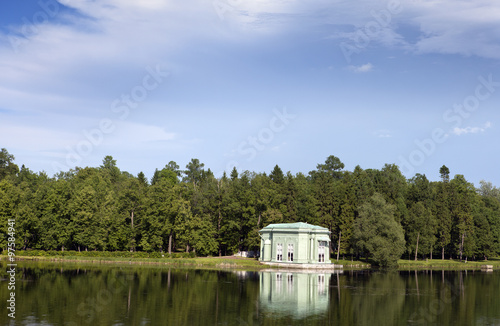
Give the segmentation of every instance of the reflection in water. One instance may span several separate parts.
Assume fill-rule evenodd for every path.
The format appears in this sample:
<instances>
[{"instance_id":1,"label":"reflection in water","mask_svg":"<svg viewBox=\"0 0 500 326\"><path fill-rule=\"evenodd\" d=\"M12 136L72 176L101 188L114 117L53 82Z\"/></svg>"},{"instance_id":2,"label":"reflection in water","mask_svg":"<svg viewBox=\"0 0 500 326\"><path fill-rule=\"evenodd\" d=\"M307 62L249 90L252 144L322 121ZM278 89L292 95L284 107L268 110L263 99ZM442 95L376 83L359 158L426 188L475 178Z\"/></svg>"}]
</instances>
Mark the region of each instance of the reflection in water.
<instances>
[{"instance_id":1,"label":"reflection in water","mask_svg":"<svg viewBox=\"0 0 500 326\"><path fill-rule=\"evenodd\" d=\"M304 318L308 316L323 313L327 311L329 306L329 292L332 273L318 273L279 271L267 271L260 273L260 285L259 302L262 310L270 313L276 316L290 316L296 318ZM336 271L337 274L342 271Z\"/></svg>"},{"instance_id":2,"label":"reflection in water","mask_svg":"<svg viewBox=\"0 0 500 326\"><path fill-rule=\"evenodd\" d=\"M20 262L16 274L16 319L12 325L43 325L64 326L87 325L99 326L118 325L173 325L177 326L206 325L263 325L267 326L298 325L440 325L500 325L500 271L487 272L475 271L410 271L388 272L366 271L345 271L341 274L321 273L306 273L294 271L242 272L179 269L160 266L87 265L83 266L69 264ZM6 266L0 262L0 301L5 302L9 295L6 280ZM11 321L5 313L0 315L0 325L10 325Z\"/></svg>"}]
</instances>

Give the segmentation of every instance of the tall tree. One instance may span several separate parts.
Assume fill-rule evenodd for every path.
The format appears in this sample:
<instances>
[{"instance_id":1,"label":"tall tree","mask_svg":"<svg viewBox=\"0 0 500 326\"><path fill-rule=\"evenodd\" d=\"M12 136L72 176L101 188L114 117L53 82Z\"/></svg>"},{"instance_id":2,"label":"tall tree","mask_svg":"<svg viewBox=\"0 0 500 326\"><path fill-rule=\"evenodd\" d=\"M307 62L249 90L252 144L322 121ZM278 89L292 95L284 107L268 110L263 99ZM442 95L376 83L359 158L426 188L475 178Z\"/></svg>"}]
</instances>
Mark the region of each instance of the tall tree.
<instances>
[{"instance_id":1,"label":"tall tree","mask_svg":"<svg viewBox=\"0 0 500 326\"><path fill-rule=\"evenodd\" d=\"M5 179L0 181L0 222L4 227L0 228L0 245L3 250L6 250L7 246L7 239L9 238L8 231L8 219L16 219L16 212L18 209L21 199L21 195L19 189L9 180ZM18 248L22 248L23 244L22 238L16 235L15 240L16 238L15 247ZM17 226L16 229L17 232Z\"/></svg>"},{"instance_id":2,"label":"tall tree","mask_svg":"<svg viewBox=\"0 0 500 326\"><path fill-rule=\"evenodd\" d=\"M136 251L136 247L138 243L138 238L139 234L138 227L140 227L141 221L145 211L144 202L146 198L147 184L144 183L145 179L141 180L140 178L131 178L124 181L123 188L120 192L118 200L118 215L115 220L117 220L116 226L126 239L124 244L116 244L120 247L124 247L132 251ZM123 241L123 239L117 240L118 241Z\"/></svg>"},{"instance_id":3,"label":"tall tree","mask_svg":"<svg viewBox=\"0 0 500 326\"><path fill-rule=\"evenodd\" d=\"M475 192L473 185L466 181L465 177L462 175L455 175L455 177L450 181L452 198L451 203L451 213L454 226L452 230L452 235L456 250L458 253L461 261L465 253L468 256L473 253L475 244L473 242L474 236L473 238L474 225L472 212L472 208Z\"/></svg>"},{"instance_id":4,"label":"tall tree","mask_svg":"<svg viewBox=\"0 0 500 326\"><path fill-rule=\"evenodd\" d=\"M441 177L441 181L444 183L446 183L450 181L450 171L448 167L445 166L447 165L442 165L439 171Z\"/></svg>"},{"instance_id":5,"label":"tall tree","mask_svg":"<svg viewBox=\"0 0 500 326\"><path fill-rule=\"evenodd\" d=\"M184 172L185 176L182 180L189 183L192 183L196 188L196 186L201 180L204 174L204 163L200 163L199 159L194 158L186 165L186 169Z\"/></svg>"},{"instance_id":6,"label":"tall tree","mask_svg":"<svg viewBox=\"0 0 500 326\"><path fill-rule=\"evenodd\" d=\"M500 200L500 189L492 185L492 183L481 179L480 183L480 187L477 191L481 196L486 197L491 197Z\"/></svg>"},{"instance_id":7,"label":"tall tree","mask_svg":"<svg viewBox=\"0 0 500 326\"><path fill-rule=\"evenodd\" d=\"M121 173L119 169L116 165L116 160L114 160L112 156L108 155L103 159L103 163L100 167L101 170L105 172L105 177L108 177L112 183L117 183Z\"/></svg>"},{"instance_id":8,"label":"tall tree","mask_svg":"<svg viewBox=\"0 0 500 326\"><path fill-rule=\"evenodd\" d=\"M169 163L165 166L165 170L166 169L173 172L180 178L182 174L182 170L181 172L179 165L174 161L169 161Z\"/></svg>"},{"instance_id":9,"label":"tall tree","mask_svg":"<svg viewBox=\"0 0 500 326\"><path fill-rule=\"evenodd\" d=\"M324 164L318 164L317 167L317 171L321 173L325 173L329 174L333 177L336 178L340 178L342 174L340 172L344 167L345 166L338 157L337 157L333 155L329 155L326 160Z\"/></svg>"},{"instance_id":10,"label":"tall tree","mask_svg":"<svg viewBox=\"0 0 500 326\"><path fill-rule=\"evenodd\" d=\"M425 175L417 174L409 180L407 194L408 214L403 222L404 226L408 252L414 252L415 261L419 252L425 254L432 254L432 249L436 240L435 235L437 222L432 211L434 193L428 180Z\"/></svg>"},{"instance_id":11,"label":"tall tree","mask_svg":"<svg viewBox=\"0 0 500 326\"><path fill-rule=\"evenodd\" d=\"M406 240L409 253L410 252L414 252L414 259L417 260L418 253L430 254L435 241L435 221L429 208L425 207L424 202L420 201L413 204L409 210L409 216L406 228Z\"/></svg>"},{"instance_id":12,"label":"tall tree","mask_svg":"<svg viewBox=\"0 0 500 326\"><path fill-rule=\"evenodd\" d=\"M338 227L336 231L338 235L337 242L337 261L339 258L341 253L344 254L349 252L351 248L351 242L354 226L354 222L356 215L356 198L355 194L356 190L355 186L353 182L354 176L352 173L344 173L342 184L339 188L340 204L340 212L338 220Z\"/></svg>"},{"instance_id":13,"label":"tall tree","mask_svg":"<svg viewBox=\"0 0 500 326\"><path fill-rule=\"evenodd\" d=\"M2 148L0 151L0 180L4 179L6 177L10 177L14 178L16 174L17 174L19 170L18 166L14 163L15 157L6 150L8 149Z\"/></svg>"},{"instance_id":14,"label":"tall tree","mask_svg":"<svg viewBox=\"0 0 500 326\"><path fill-rule=\"evenodd\" d=\"M284 175L282 169L277 165L276 164L273 170L270 174L269 176L272 181L277 184L283 184L284 180Z\"/></svg>"},{"instance_id":15,"label":"tall tree","mask_svg":"<svg viewBox=\"0 0 500 326\"><path fill-rule=\"evenodd\" d=\"M397 265L397 261L401 256L405 249L404 231L400 223L395 218L394 214L395 210L395 206L386 202L382 195L376 193L359 207L359 217L355 222L354 235L358 248L369 255L367 256L377 265L384 267L392 267Z\"/></svg>"},{"instance_id":16,"label":"tall tree","mask_svg":"<svg viewBox=\"0 0 500 326\"><path fill-rule=\"evenodd\" d=\"M436 230L437 240L436 244L441 250L441 259L444 260L445 258L445 253L446 249L451 241L452 219L451 210L450 212L452 198L451 200L450 186L449 183L441 182L436 183L432 183L435 190L436 196L433 207L434 209L434 216L436 216L437 227Z\"/></svg>"}]
</instances>

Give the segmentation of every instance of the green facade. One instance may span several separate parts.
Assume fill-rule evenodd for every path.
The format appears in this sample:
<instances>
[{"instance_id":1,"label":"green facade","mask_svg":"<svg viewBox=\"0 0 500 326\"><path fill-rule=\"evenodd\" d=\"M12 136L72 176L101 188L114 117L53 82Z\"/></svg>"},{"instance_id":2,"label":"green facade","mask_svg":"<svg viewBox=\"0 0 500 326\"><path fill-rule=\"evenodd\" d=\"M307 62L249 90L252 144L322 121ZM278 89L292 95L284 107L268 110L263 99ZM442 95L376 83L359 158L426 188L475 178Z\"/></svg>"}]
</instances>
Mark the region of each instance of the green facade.
<instances>
[{"instance_id":1,"label":"green facade","mask_svg":"<svg viewBox=\"0 0 500 326\"><path fill-rule=\"evenodd\" d=\"M261 239L261 244L260 261L265 262L299 264L329 264L330 250L330 231L326 228L309 224L307 223L299 222L297 223L292 223L270 224L259 231Z\"/></svg>"}]
</instances>

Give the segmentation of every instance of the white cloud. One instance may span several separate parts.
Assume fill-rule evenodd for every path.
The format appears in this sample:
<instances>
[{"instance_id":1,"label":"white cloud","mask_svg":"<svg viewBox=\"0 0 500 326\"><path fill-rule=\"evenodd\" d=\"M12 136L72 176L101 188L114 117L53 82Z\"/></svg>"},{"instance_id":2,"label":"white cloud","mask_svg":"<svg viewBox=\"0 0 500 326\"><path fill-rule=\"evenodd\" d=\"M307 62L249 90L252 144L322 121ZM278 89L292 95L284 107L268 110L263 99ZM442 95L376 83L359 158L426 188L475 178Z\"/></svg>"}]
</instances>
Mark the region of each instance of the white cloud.
<instances>
[{"instance_id":1,"label":"white cloud","mask_svg":"<svg viewBox=\"0 0 500 326\"><path fill-rule=\"evenodd\" d=\"M134 1L128 0L78 1L60 0L60 3L75 9L89 18L76 17L61 13L46 24L36 26L36 33L23 40L16 54L10 45L7 34L0 34L4 42L0 50L0 63L3 72L0 87L73 95L86 96L85 92L102 93L102 83L109 83L108 77L120 73L124 82L132 78L137 68L162 62L175 66L174 56L182 52L188 45L199 44L201 40L221 40L230 39L234 42L245 42L252 39L252 35L259 35L257 31L278 32L288 29L295 29L304 23L328 26L343 32L333 32L334 38L347 40L357 46L360 41L357 33L364 30L368 23L377 23L383 11L387 11L387 1L334 2L322 0L311 0L306 3L296 0L219 1L225 5L221 18L212 0L195 0L189 3L159 0ZM398 23L411 24L421 34L411 48L418 52L425 53L431 52L473 54L488 57L500 57L500 19L500 7L487 0L472 1L421 1L401 4L401 12L384 18L390 23L380 25L381 29L377 33L369 35L369 40L388 46L408 47L408 42L398 29ZM367 64L352 70L358 72L368 72L373 67ZM20 20L17 33L24 28ZM350 26L355 30L346 32L344 28ZM58 20L64 20L67 24L60 24Z\"/></svg>"},{"instance_id":2,"label":"white cloud","mask_svg":"<svg viewBox=\"0 0 500 326\"><path fill-rule=\"evenodd\" d=\"M468 134L473 134L480 133L484 132L492 126L491 122L487 122L481 127L470 127L470 126L463 128L455 127L452 131L452 133L458 136Z\"/></svg>"},{"instance_id":3,"label":"white cloud","mask_svg":"<svg viewBox=\"0 0 500 326\"><path fill-rule=\"evenodd\" d=\"M105 145L116 146L123 146L127 147L132 146L140 146L146 143L170 141L174 140L176 137L176 133L167 131L163 128L153 125L136 123L125 121L119 121L115 123L116 131L111 134L109 142Z\"/></svg>"},{"instance_id":4,"label":"white cloud","mask_svg":"<svg viewBox=\"0 0 500 326\"><path fill-rule=\"evenodd\" d=\"M364 73L369 72L373 69L373 65L371 63L367 63L359 66L352 66L354 65L348 66L348 69L356 73Z\"/></svg>"},{"instance_id":5,"label":"white cloud","mask_svg":"<svg viewBox=\"0 0 500 326\"><path fill-rule=\"evenodd\" d=\"M410 21L414 23L421 32L420 38L414 45L415 50L422 53L443 53L469 55L475 55L490 58L500 58L500 35L498 31L500 27L500 5L496 2L486 0L470 1L460 0L458 1L425 1L415 2L411 12Z\"/></svg>"},{"instance_id":6,"label":"white cloud","mask_svg":"<svg viewBox=\"0 0 500 326\"><path fill-rule=\"evenodd\" d=\"M19 115L15 121L3 118L8 114L0 114L0 138L12 153L21 148L64 157L65 146L73 146L84 138L83 129L95 127L95 121L105 118L117 119L118 115L111 110L111 103L141 83L145 74L145 67L161 63L174 76L141 103L140 109L133 109L127 121L117 122L116 132L106 136L100 150L163 146L188 148L208 140L200 135L188 135L192 132L186 128L187 139L161 127L159 119L148 118L173 107L165 105L178 88L182 94L182 83L196 75L196 69L203 66L203 56L207 54L222 61L228 60L228 66L239 59L234 54L241 44L258 52L259 46L266 47L264 53L268 54L269 36L284 33L286 37L274 39L302 47L304 38L311 42L325 41L326 34L333 35L328 43L347 41L355 45L364 44L358 35L372 23L377 21L373 14L387 10L388 0L361 0L357 1L317 0L302 1L296 0L219 0L226 5L222 20L214 5L214 0L194 0L187 2L168 0L57 0L82 14L76 15L63 11L45 23L36 26L35 31L22 40L16 53L9 40L22 34L23 20L0 32L0 107ZM355 49L362 50L380 46L410 49L417 53L456 53L500 58L500 5L493 1L431 0L401 2L401 13L390 15L390 22L381 25L378 32L370 34L366 47ZM354 73L369 73L384 63L368 59L374 62L346 68ZM482 132L489 126L456 128L449 134L461 135ZM207 84L198 96L195 79L192 98L203 98L203 92L218 94ZM376 137L391 137L391 132L382 130L375 133ZM213 64L211 72L226 68ZM235 79L223 81L225 85L236 84ZM30 120L22 121L21 114L31 116ZM143 124L133 123L132 119L142 119ZM331 57L340 49L332 47Z\"/></svg>"},{"instance_id":7,"label":"white cloud","mask_svg":"<svg viewBox=\"0 0 500 326\"><path fill-rule=\"evenodd\" d=\"M375 43L388 47L397 47L417 53L435 53L473 55L489 58L500 58L500 19L500 4L494 1L486 0L471 1L467 0L433 0L429 1L409 1L395 2L400 4L398 10L392 13L388 9L388 1L362 1L338 3L331 3L324 8L319 20L323 23L327 20L333 30L329 38L342 40L351 46L351 50L357 53L362 52Z\"/></svg>"},{"instance_id":8,"label":"white cloud","mask_svg":"<svg viewBox=\"0 0 500 326\"><path fill-rule=\"evenodd\" d=\"M379 138L391 138L392 136L392 132L389 130L385 129L381 129L374 132L375 136Z\"/></svg>"}]
</instances>

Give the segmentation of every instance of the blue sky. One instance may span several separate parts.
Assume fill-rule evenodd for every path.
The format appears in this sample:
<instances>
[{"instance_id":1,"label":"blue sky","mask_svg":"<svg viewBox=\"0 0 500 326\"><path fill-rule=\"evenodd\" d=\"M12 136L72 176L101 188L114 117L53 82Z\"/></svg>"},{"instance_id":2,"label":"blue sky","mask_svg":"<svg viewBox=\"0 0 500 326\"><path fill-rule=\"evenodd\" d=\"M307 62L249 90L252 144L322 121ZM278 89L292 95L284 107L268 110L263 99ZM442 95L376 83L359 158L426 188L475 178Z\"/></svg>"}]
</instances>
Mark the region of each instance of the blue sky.
<instances>
[{"instance_id":1,"label":"blue sky","mask_svg":"<svg viewBox=\"0 0 500 326\"><path fill-rule=\"evenodd\" d=\"M308 173L331 154L339 157L351 171L357 166L381 169L385 163L396 163L408 179L420 172L432 180L439 180L439 168L445 163L453 175L462 174L477 186L482 179L500 185L498 170L500 129L500 5L492 1L399 1L254 0L196 0L188 2L165 0L79 0L4 0L0 5L0 145L16 156L16 163L50 175L79 166L99 166L106 155L113 155L119 168L134 174L143 171L148 177L173 159L183 168L192 158L197 158L218 175L235 167L240 171L270 172L277 163L284 171Z\"/></svg>"}]
</instances>

